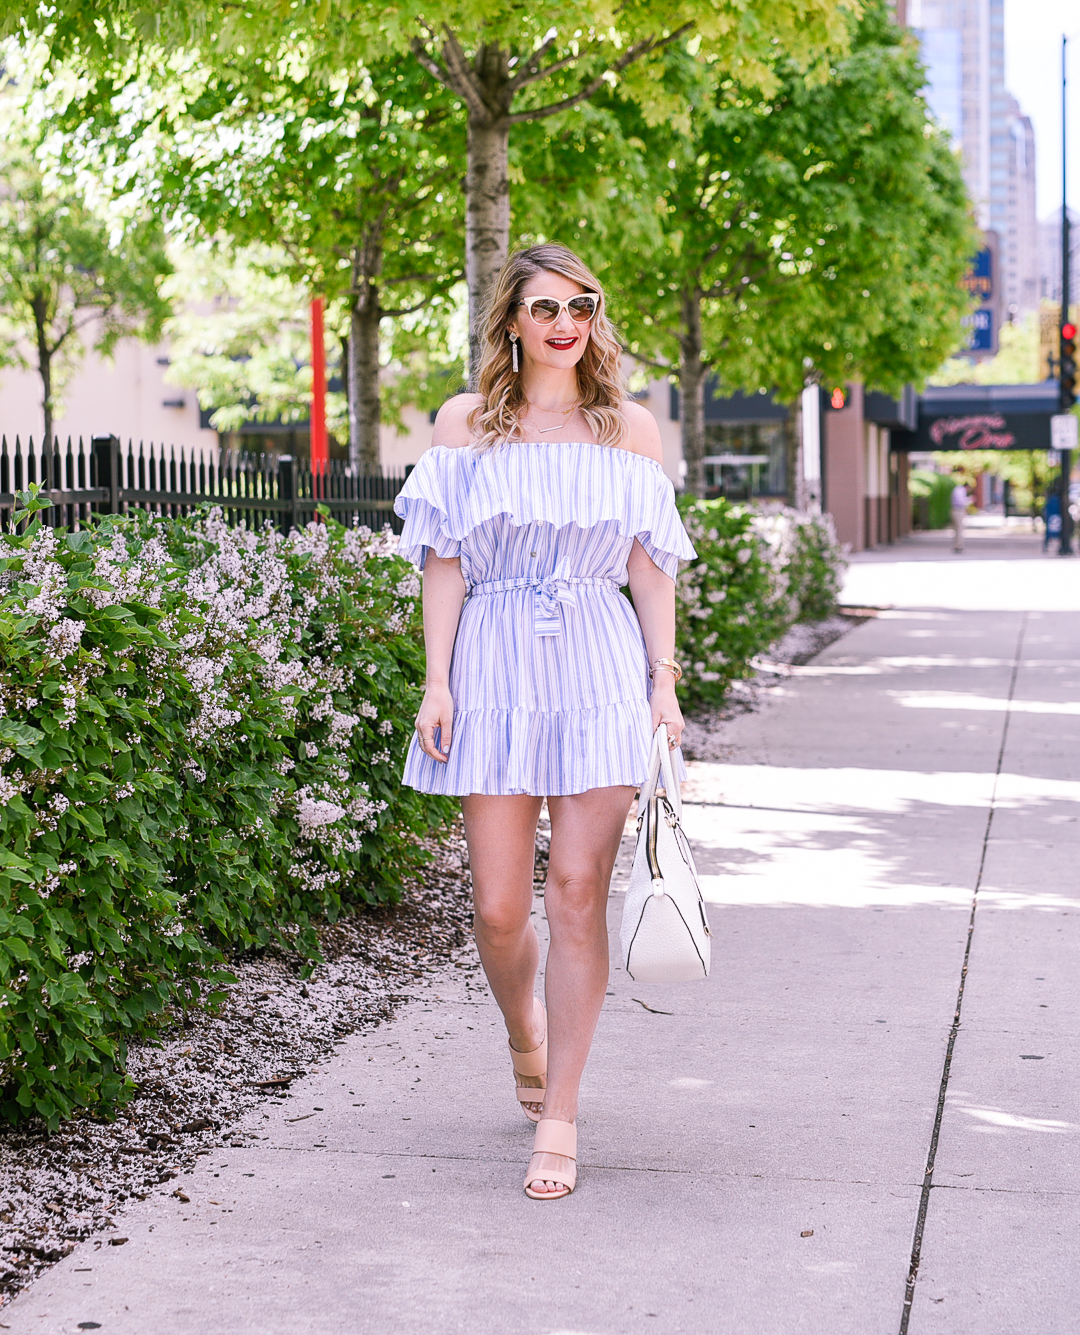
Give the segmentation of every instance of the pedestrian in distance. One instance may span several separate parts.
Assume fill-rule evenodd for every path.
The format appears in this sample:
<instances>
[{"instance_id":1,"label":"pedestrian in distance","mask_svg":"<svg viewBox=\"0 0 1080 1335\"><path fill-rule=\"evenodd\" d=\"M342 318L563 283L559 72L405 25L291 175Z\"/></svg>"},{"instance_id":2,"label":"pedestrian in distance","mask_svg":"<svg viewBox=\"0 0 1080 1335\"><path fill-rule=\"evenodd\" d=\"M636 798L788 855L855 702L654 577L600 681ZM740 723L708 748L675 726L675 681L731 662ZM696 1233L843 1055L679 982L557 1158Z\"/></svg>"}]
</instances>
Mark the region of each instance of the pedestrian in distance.
<instances>
[{"instance_id":1,"label":"pedestrian in distance","mask_svg":"<svg viewBox=\"0 0 1080 1335\"><path fill-rule=\"evenodd\" d=\"M958 468L953 470L954 484L951 496L951 526L953 533L953 549L957 554L964 551L964 524L970 502L970 497L964 482L962 471Z\"/></svg>"},{"instance_id":2,"label":"pedestrian in distance","mask_svg":"<svg viewBox=\"0 0 1080 1335\"><path fill-rule=\"evenodd\" d=\"M609 979L606 905L612 868L635 789L645 780L653 734L662 723L677 749L684 725L674 688L682 670L673 658L677 562L695 555L677 512L654 417L628 398L620 371L620 353L598 280L572 251L547 243L511 255L499 276L486 314L476 393L462 393L442 405L431 442L394 504L404 523L399 551L422 567L427 680L402 781L422 791L460 796L473 880L475 937L487 979L505 1020L519 1103L537 1130L524 1188L533 1200L557 1200L575 1189L578 1090ZM536 829L545 797L552 826L545 906L551 936L544 981L546 1008L535 995L540 946L531 919ZM629 582L633 604L619 592ZM676 748L676 773L686 774Z\"/></svg>"},{"instance_id":3,"label":"pedestrian in distance","mask_svg":"<svg viewBox=\"0 0 1080 1335\"><path fill-rule=\"evenodd\" d=\"M1056 488L1047 494L1043 509L1044 528L1043 551L1048 551L1051 541L1060 540L1062 525L1061 496Z\"/></svg>"}]
</instances>

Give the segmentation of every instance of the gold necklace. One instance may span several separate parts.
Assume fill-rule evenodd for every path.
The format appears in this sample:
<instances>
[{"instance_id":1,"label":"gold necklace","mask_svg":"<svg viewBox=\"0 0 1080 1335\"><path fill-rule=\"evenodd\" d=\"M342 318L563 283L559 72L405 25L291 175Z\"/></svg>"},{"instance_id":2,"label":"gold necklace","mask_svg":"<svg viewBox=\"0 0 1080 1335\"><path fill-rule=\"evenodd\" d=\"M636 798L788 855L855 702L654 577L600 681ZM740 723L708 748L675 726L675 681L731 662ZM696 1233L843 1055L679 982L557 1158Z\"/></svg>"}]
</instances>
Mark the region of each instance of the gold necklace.
<instances>
[{"instance_id":1,"label":"gold necklace","mask_svg":"<svg viewBox=\"0 0 1080 1335\"><path fill-rule=\"evenodd\" d=\"M534 412L539 411L560 413L564 420L561 422L552 426L543 428L537 427L536 429L542 434L560 429L566 425L567 420L579 406L579 402L575 402L568 410L556 410L539 408L530 402L528 405L529 409Z\"/></svg>"}]
</instances>

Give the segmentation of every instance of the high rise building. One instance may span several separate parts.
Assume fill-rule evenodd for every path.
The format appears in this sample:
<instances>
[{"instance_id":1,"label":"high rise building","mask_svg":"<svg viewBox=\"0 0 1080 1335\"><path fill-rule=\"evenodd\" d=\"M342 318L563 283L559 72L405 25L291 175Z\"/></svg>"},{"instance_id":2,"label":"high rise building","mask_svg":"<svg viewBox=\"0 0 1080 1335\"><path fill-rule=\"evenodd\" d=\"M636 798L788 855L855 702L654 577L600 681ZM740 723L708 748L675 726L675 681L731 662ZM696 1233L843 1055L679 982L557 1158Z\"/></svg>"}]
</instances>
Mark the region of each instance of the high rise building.
<instances>
[{"instance_id":1,"label":"high rise building","mask_svg":"<svg viewBox=\"0 0 1080 1335\"><path fill-rule=\"evenodd\" d=\"M1060 305L1062 294L1062 264L1061 211L1059 207L1038 223L1039 259L1039 296ZM1070 304L1075 308L1080 295L1077 290L1077 277L1080 272L1080 215L1075 209L1069 208L1069 223L1071 295Z\"/></svg>"},{"instance_id":2,"label":"high rise building","mask_svg":"<svg viewBox=\"0 0 1080 1335\"><path fill-rule=\"evenodd\" d=\"M979 226L998 234L1000 312L1004 319L1014 319L1037 307L1039 294L1038 232L1036 220L1034 140L1031 122L1005 87L1004 0L909 0L898 8L898 17L917 31L928 76L927 99L937 119L948 129L961 153L966 184L973 201Z\"/></svg>"},{"instance_id":3,"label":"high rise building","mask_svg":"<svg viewBox=\"0 0 1080 1335\"><path fill-rule=\"evenodd\" d=\"M1031 120L1023 114L1015 98L1006 94L1005 127L1004 195L999 209L991 208L992 225L1001 235L1003 298L1006 318L1011 320L1039 307L1039 235L1036 217L1036 189L1034 135Z\"/></svg>"}]
</instances>

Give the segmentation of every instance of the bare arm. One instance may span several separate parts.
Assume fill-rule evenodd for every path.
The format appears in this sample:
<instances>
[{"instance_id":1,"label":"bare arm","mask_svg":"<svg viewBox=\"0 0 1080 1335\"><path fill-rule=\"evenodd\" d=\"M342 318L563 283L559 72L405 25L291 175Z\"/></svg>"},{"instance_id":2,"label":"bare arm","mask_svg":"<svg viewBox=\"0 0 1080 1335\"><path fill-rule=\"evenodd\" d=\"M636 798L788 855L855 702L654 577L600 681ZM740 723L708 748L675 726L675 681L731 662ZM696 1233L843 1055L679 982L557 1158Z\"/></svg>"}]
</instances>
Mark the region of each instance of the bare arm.
<instances>
[{"instance_id":1,"label":"bare arm","mask_svg":"<svg viewBox=\"0 0 1080 1335\"><path fill-rule=\"evenodd\" d=\"M675 582L656 566L636 538L627 562L629 582L650 665L660 658L674 658L675 642ZM674 745L680 744L684 722L675 691L675 677L672 672L661 669L654 674L651 693L652 725L654 731L663 722ZM624 407L628 428L625 446L663 465L663 446L655 418L642 405L627 403Z\"/></svg>"},{"instance_id":2,"label":"bare arm","mask_svg":"<svg viewBox=\"0 0 1080 1335\"><path fill-rule=\"evenodd\" d=\"M424 634L427 663L425 692L416 720L416 727L422 750L434 759L445 763L452 739L453 701L449 686L450 663L466 590L458 558L439 558L429 551L425 560L422 591ZM440 728L442 751L434 745L435 728Z\"/></svg>"},{"instance_id":3,"label":"bare arm","mask_svg":"<svg viewBox=\"0 0 1080 1335\"><path fill-rule=\"evenodd\" d=\"M649 663L653 664L659 658L673 658L675 646L675 585L673 580L656 566L636 538L627 563L631 593L644 639ZM662 722L666 724L669 737L678 745L685 725L676 695L674 673L660 669L654 676L651 699L653 731Z\"/></svg>"},{"instance_id":4,"label":"bare arm","mask_svg":"<svg viewBox=\"0 0 1080 1335\"><path fill-rule=\"evenodd\" d=\"M418 736L423 752L445 764L452 738L453 702L449 687L450 664L466 590L458 558L439 558L429 550L425 560L423 576L423 622L427 665L424 696L416 719ZM433 428L432 446L460 448L469 444L468 414L483 401L477 394L460 394L446 401L439 410ZM433 744L436 727L440 730L441 751Z\"/></svg>"}]
</instances>

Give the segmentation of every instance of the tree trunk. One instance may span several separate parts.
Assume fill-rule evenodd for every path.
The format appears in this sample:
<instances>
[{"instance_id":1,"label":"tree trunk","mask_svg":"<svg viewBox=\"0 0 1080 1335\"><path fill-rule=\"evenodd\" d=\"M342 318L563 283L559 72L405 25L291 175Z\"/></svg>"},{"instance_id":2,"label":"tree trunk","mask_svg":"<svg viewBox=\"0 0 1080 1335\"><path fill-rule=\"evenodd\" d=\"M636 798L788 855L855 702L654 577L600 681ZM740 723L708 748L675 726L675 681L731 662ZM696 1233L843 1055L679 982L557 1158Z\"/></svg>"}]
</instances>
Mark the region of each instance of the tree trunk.
<instances>
[{"instance_id":1,"label":"tree trunk","mask_svg":"<svg viewBox=\"0 0 1080 1335\"><path fill-rule=\"evenodd\" d=\"M681 354L679 377L683 456L686 467L684 489L687 494L702 497L705 489L704 458L705 452L704 391L708 368L702 357L701 300L696 289L690 289L683 294L683 328L680 336Z\"/></svg>"},{"instance_id":2,"label":"tree trunk","mask_svg":"<svg viewBox=\"0 0 1080 1335\"><path fill-rule=\"evenodd\" d=\"M53 402L51 364L53 352L48 340L46 303L44 297L36 296L31 301L35 322L35 329L38 370L42 385L42 404L45 447L51 446L53 437Z\"/></svg>"},{"instance_id":3,"label":"tree trunk","mask_svg":"<svg viewBox=\"0 0 1080 1335\"><path fill-rule=\"evenodd\" d=\"M353 259L353 298L348 339L347 392L349 423L349 463L353 472L362 475L379 475L381 468L380 433L380 330L382 312L378 279L382 263L381 236L369 235L362 246L355 248Z\"/></svg>"},{"instance_id":4,"label":"tree trunk","mask_svg":"<svg viewBox=\"0 0 1080 1335\"><path fill-rule=\"evenodd\" d=\"M380 386L379 341L381 318L377 289L373 289L365 301L357 300L353 306L350 321L348 379L349 437L349 459L351 470L362 475L378 475L381 467L380 446Z\"/></svg>"},{"instance_id":5,"label":"tree trunk","mask_svg":"<svg viewBox=\"0 0 1080 1335\"><path fill-rule=\"evenodd\" d=\"M469 346L469 382L473 385L479 364L482 316L496 279L508 254L510 217L508 167L509 126L505 121L481 123L470 114L468 125L466 192L466 278L469 296L470 331Z\"/></svg>"},{"instance_id":6,"label":"tree trunk","mask_svg":"<svg viewBox=\"0 0 1080 1335\"><path fill-rule=\"evenodd\" d=\"M469 296L470 337L469 360L469 383L473 386L480 356L480 323L495 281L507 257L509 245L510 207L508 164L510 93L507 88L511 73L509 66L510 53L494 45L479 49L472 69L484 109L470 105L468 113L466 188L466 279Z\"/></svg>"}]
</instances>

